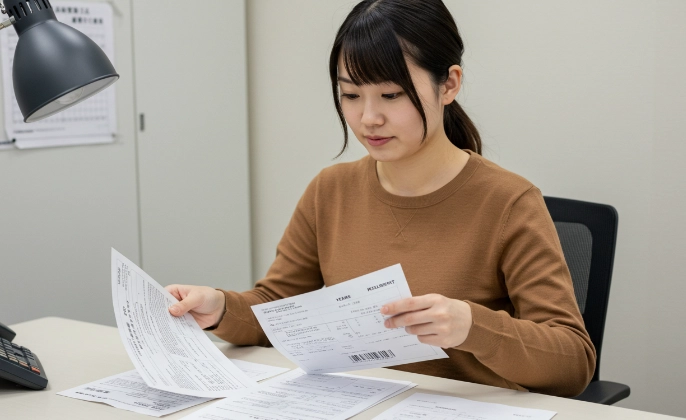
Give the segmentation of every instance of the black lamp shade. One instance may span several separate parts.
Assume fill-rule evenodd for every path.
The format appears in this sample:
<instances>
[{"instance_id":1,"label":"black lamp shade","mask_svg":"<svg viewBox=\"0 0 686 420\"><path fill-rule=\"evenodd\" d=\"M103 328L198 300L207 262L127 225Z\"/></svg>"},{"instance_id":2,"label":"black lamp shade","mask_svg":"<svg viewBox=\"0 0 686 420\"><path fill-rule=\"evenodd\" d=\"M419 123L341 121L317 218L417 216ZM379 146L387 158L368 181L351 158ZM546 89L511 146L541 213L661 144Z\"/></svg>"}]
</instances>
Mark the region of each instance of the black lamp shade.
<instances>
[{"instance_id":1,"label":"black lamp shade","mask_svg":"<svg viewBox=\"0 0 686 420\"><path fill-rule=\"evenodd\" d=\"M4 0L9 13L14 16L16 21L14 25L19 37L15 52L13 67L13 85L18 104L26 122L34 122L50 116L79 103L104 89L116 81L119 76L106 55L98 45L79 31L58 21L48 1L38 0Z\"/></svg>"}]
</instances>

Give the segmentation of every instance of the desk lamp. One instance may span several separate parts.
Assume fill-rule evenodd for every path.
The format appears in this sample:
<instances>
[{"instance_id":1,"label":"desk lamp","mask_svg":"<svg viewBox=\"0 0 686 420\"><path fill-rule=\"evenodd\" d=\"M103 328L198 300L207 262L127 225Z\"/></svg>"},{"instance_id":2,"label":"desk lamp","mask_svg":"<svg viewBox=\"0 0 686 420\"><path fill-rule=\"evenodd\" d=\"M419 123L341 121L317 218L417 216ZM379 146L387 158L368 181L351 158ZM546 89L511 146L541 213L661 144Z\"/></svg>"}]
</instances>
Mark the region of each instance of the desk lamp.
<instances>
[{"instance_id":1,"label":"desk lamp","mask_svg":"<svg viewBox=\"0 0 686 420\"><path fill-rule=\"evenodd\" d=\"M12 72L14 92L25 122L30 123L46 118L81 102L101 91L115 82L119 76L106 55L96 43L77 30L58 21L49 0L4 0L4 4L0 3L0 12L10 15L8 19L0 23L0 30L13 25L19 37L15 52Z\"/></svg>"}]
</instances>

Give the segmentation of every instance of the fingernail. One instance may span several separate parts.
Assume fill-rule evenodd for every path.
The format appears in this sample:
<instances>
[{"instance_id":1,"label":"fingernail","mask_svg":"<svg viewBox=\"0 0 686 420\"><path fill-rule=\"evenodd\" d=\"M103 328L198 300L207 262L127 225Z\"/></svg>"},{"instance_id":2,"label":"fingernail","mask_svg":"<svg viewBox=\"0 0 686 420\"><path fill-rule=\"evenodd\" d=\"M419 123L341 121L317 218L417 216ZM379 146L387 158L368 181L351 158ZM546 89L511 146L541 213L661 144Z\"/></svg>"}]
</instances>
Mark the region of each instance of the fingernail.
<instances>
[{"instance_id":1,"label":"fingernail","mask_svg":"<svg viewBox=\"0 0 686 420\"><path fill-rule=\"evenodd\" d=\"M382 306L381 311L381 313L387 313L388 311L388 310L387 306Z\"/></svg>"},{"instance_id":2,"label":"fingernail","mask_svg":"<svg viewBox=\"0 0 686 420\"><path fill-rule=\"evenodd\" d=\"M390 328L390 323L387 319L384 323L384 326L388 328L389 326Z\"/></svg>"},{"instance_id":3,"label":"fingernail","mask_svg":"<svg viewBox=\"0 0 686 420\"><path fill-rule=\"evenodd\" d=\"M171 312L176 313L180 312L179 311L179 308L176 306L171 306L170 308Z\"/></svg>"}]
</instances>

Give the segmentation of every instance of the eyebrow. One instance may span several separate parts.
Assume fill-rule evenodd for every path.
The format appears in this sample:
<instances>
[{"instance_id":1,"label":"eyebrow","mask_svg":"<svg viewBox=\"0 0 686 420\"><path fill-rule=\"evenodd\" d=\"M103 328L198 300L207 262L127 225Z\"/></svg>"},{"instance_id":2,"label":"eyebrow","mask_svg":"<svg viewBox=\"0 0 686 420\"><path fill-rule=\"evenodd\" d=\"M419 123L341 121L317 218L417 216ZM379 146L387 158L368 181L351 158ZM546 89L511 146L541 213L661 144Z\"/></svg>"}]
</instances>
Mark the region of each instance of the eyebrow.
<instances>
[{"instance_id":1,"label":"eyebrow","mask_svg":"<svg viewBox=\"0 0 686 420\"><path fill-rule=\"evenodd\" d=\"M343 77L338 76L338 81L345 82L345 83L354 84L351 80Z\"/></svg>"}]
</instances>

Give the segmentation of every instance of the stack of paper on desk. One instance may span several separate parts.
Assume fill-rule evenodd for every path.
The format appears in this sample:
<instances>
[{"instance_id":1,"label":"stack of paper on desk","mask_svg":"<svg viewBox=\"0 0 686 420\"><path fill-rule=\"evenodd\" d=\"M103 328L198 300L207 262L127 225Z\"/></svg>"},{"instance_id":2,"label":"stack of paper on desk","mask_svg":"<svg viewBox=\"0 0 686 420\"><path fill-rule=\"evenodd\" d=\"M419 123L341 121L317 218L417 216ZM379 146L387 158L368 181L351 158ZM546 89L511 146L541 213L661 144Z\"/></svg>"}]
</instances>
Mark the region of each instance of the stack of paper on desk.
<instances>
[{"instance_id":1,"label":"stack of paper on desk","mask_svg":"<svg viewBox=\"0 0 686 420\"><path fill-rule=\"evenodd\" d=\"M127 372L99 380L64 391L57 393L63 396L90 401L104 403L114 407L152 416L159 417L198 405L211 399L184 395L155 389L148 387L136 370ZM231 359L241 370L254 380L259 381L275 376L290 370L286 368L282 368Z\"/></svg>"},{"instance_id":2,"label":"stack of paper on desk","mask_svg":"<svg viewBox=\"0 0 686 420\"><path fill-rule=\"evenodd\" d=\"M234 392L228 397L185 417L186 420L250 420L254 419L267 420L344 420L411 388L417 385L407 381L397 381L341 374L308 375L299 368L288 373L268 381L255 388Z\"/></svg>"},{"instance_id":3,"label":"stack of paper on desk","mask_svg":"<svg viewBox=\"0 0 686 420\"><path fill-rule=\"evenodd\" d=\"M421 420L435 419L446 420L472 419L477 420L551 420L557 413L552 411L514 407L500 404L479 402L450 396L415 393L375 418L373 420L410 420L414 419Z\"/></svg>"}]
</instances>

